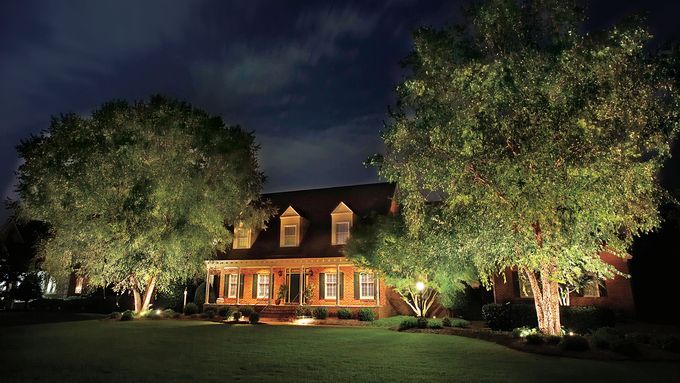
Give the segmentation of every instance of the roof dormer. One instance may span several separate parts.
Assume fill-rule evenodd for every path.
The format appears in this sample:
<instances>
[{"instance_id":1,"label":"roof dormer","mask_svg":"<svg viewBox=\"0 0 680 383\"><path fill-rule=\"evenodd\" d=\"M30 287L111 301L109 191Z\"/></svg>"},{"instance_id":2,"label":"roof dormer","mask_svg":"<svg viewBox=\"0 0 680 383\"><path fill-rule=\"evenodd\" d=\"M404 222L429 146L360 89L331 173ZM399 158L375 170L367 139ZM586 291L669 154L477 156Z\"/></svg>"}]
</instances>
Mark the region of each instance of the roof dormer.
<instances>
[{"instance_id":1,"label":"roof dormer","mask_svg":"<svg viewBox=\"0 0 680 383\"><path fill-rule=\"evenodd\" d=\"M340 202L331 213L332 222L331 229L331 245L344 245L349 238L351 229L355 220L355 214L344 202Z\"/></svg>"},{"instance_id":2,"label":"roof dormer","mask_svg":"<svg viewBox=\"0 0 680 383\"><path fill-rule=\"evenodd\" d=\"M250 249L257 236L258 232L254 231L250 228L246 227L241 221L240 223L234 226L233 239L233 249Z\"/></svg>"},{"instance_id":3,"label":"roof dormer","mask_svg":"<svg viewBox=\"0 0 680 383\"><path fill-rule=\"evenodd\" d=\"M300 245L305 231L307 221L290 205L280 216L280 247L296 247Z\"/></svg>"}]
</instances>

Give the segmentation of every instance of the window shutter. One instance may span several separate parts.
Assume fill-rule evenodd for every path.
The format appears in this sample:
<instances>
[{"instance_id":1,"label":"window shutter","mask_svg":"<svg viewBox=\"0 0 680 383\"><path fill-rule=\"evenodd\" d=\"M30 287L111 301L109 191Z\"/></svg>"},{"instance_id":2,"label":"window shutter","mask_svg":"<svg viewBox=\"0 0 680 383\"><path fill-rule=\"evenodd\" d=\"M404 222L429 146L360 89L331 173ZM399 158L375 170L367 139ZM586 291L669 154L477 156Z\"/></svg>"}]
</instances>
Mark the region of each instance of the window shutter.
<instances>
[{"instance_id":1,"label":"window shutter","mask_svg":"<svg viewBox=\"0 0 680 383\"><path fill-rule=\"evenodd\" d=\"M319 299L325 299L325 273L319 273Z\"/></svg>"},{"instance_id":2,"label":"window shutter","mask_svg":"<svg viewBox=\"0 0 680 383\"><path fill-rule=\"evenodd\" d=\"M379 284L378 275L374 273L373 275L374 283L374 296L376 299L379 295L378 291L379 287Z\"/></svg>"},{"instance_id":3,"label":"window shutter","mask_svg":"<svg viewBox=\"0 0 680 383\"><path fill-rule=\"evenodd\" d=\"M338 278L339 290L339 299L343 299L344 297L344 273L342 272L340 272Z\"/></svg>"},{"instance_id":4,"label":"window shutter","mask_svg":"<svg viewBox=\"0 0 680 383\"><path fill-rule=\"evenodd\" d=\"M270 275L270 279L269 296L271 298L273 298L273 293L274 279L274 275L272 272Z\"/></svg>"},{"instance_id":5,"label":"window shutter","mask_svg":"<svg viewBox=\"0 0 680 383\"><path fill-rule=\"evenodd\" d=\"M244 279L245 275L244 274L240 274L239 279L239 297L240 299L244 298Z\"/></svg>"},{"instance_id":6,"label":"window shutter","mask_svg":"<svg viewBox=\"0 0 680 383\"><path fill-rule=\"evenodd\" d=\"M252 284L252 298L256 299L257 297L257 292L258 276L257 274L253 274L252 277L253 277Z\"/></svg>"},{"instance_id":7,"label":"window shutter","mask_svg":"<svg viewBox=\"0 0 680 383\"><path fill-rule=\"evenodd\" d=\"M228 298L228 290L230 278L230 276L229 274L225 274L225 280L223 286L223 296L225 299Z\"/></svg>"},{"instance_id":8,"label":"window shutter","mask_svg":"<svg viewBox=\"0 0 680 383\"><path fill-rule=\"evenodd\" d=\"M512 271L512 280L514 296L516 297L520 297L521 296L520 291L519 279L519 275L517 271Z\"/></svg>"},{"instance_id":9,"label":"window shutter","mask_svg":"<svg viewBox=\"0 0 680 383\"><path fill-rule=\"evenodd\" d=\"M360 277L360 273L358 272L354 272L354 299L360 299L360 282L359 284Z\"/></svg>"}]
</instances>

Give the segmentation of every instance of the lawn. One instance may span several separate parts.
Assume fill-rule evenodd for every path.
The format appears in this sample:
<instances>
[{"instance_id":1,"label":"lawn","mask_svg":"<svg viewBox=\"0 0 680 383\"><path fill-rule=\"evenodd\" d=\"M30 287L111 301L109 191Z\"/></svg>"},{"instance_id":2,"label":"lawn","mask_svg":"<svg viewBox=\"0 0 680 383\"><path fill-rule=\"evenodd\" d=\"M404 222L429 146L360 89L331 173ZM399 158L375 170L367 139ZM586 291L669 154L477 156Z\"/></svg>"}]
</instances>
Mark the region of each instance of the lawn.
<instances>
[{"instance_id":1,"label":"lawn","mask_svg":"<svg viewBox=\"0 0 680 383\"><path fill-rule=\"evenodd\" d=\"M416 382L431 381L520 382L585 382L680 381L680 365L669 363L611 362L558 358L522 353L489 342L454 336L395 332L380 328L342 328L260 325L256 326L244 325L234 326L195 321L152 320L129 322L119 322L107 320L52 323L0 328L2 372L2 382L34 381L47 382L173 382L284 381L345 382L368 381Z\"/></svg>"}]
</instances>

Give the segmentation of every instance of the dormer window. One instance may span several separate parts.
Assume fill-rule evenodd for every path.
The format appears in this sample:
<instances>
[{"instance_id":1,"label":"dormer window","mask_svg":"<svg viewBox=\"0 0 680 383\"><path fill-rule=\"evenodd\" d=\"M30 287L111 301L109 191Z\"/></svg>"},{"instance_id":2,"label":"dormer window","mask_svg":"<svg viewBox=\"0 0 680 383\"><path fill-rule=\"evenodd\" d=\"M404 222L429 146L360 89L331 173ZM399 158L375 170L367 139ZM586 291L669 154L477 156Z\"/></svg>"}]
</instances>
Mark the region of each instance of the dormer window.
<instances>
[{"instance_id":1,"label":"dormer window","mask_svg":"<svg viewBox=\"0 0 680 383\"><path fill-rule=\"evenodd\" d=\"M284 225L283 236L283 246L288 247L292 247L297 246L297 225Z\"/></svg>"},{"instance_id":2,"label":"dormer window","mask_svg":"<svg viewBox=\"0 0 680 383\"><path fill-rule=\"evenodd\" d=\"M331 213L332 224L331 235L331 245L345 245L350 237L350 232L354 222L355 214L344 202L340 202L337 206Z\"/></svg>"},{"instance_id":3,"label":"dormer window","mask_svg":"<svg viewBox=\"0 0 680 383\"><path fill-rule=\"evenodd\" d=\"M280 247L295 247L300 246L300 244L303 239L307 225L307 221L290 205L280 216Z\"/></svg>"},{"instance_id":4,"label":"dormer window","mask_svg":"<svg viewBox=\"0 0 680 383\"><path fill-rule=\"evenodd\" d=\"M251 247L252 242L251 240L252 236L252 232L250 229L246 228L242 226L234 228L234 240L233 245L234 249L247 249Z\"/></svg>"},{"instance_id":5,"label":"dormer window","mask_svg":"<svg viewBox=\"0 0 680 383\"><path fill-rule=\"evenodd\" d=\"M346 244L350 234L350 221L343 221L335 223L335 244L342 245Z\"/></svg>"}]
</instances>

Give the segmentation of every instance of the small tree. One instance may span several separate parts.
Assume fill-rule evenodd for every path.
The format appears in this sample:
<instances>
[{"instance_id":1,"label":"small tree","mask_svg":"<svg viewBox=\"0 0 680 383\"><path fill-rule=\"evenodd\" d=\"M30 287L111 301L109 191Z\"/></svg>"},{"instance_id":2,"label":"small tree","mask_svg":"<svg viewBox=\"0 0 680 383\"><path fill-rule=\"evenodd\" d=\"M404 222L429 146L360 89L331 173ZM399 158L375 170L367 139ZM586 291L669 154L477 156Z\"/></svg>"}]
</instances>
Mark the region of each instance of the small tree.
<instances>
[{"instance_id":1,"label":"small tree","mask_svg":"<svg viewBox=\"0 0 680 383\"><path fill-rule=\"evenodd\" d=\"M540 330L548 334L560 333L559 286L576 286L584 276L610 278L618 271L600 259L599 253L605 250L622 257L635 236L652 230L660 223L657 208L664 195L656 176L669 154L680 114L676 54L651 53L644 48L651 35L635 22L598 33L584 33L583 14L571 0L489 0L470 11L464 24L439 30L424 28L415 33L415 52L405 61L412 74L397 88L398 103L384 137L386 151L381 163L380 175L399 184L405 218L412 237L446 236L456 244L451 247L457 258L471 259L486 285L507 268L515 268L528 279L534 297ZM427 205L421 194L423 190L437 190L443 198L435 205ZM456 262L431 263L430 268L456 267Z\"/></svg>"},{"instance_id":2,"label":"small tree","mask_svg":"<svg viewBox=\"0 0 680 383\"><path fill-rule=\"evenodd\" d=\"M233 238L227 226L241 221L254 228L263 226L271 211L258 201L263 178L258 168L254 136L237 126L226 127L220 117L212 116L185 103L156 96L145 102L130 104L120 101L107 103L87 117L70 114L55 118L46 132L22 142L17 148L24 162L18 170L20 209L24 216L48 222L51 226L51 237L41 248L47 271L53 275L74 272L86 277L91 285L132 291L137 312L148 308L155 289L166 290L175 283L200 276L204 268L203 261L228 245Z\"/></svg>"},{"instance_id":3,"label":"small tree","mask_svg":"<svg viewBox=\"0 0 680 383\"><path fill-rule=\"evenodd\" d=\"M357 263L378 271L385 277L386 283L392 287L417 316L424 317L442 292L447 298L462 294L465 288L465 283L475 279L474 273L467 267L445 268L442 273L430 266L433 262L439 264L443 263L442 255L447 253L446 245L448 242L445 238L420 240L409 237L402 218L398 216L376 216L368 219L355 227L344 251L346 255Z\"/></svg>"}]
</instances>

